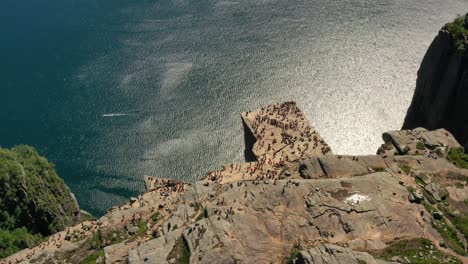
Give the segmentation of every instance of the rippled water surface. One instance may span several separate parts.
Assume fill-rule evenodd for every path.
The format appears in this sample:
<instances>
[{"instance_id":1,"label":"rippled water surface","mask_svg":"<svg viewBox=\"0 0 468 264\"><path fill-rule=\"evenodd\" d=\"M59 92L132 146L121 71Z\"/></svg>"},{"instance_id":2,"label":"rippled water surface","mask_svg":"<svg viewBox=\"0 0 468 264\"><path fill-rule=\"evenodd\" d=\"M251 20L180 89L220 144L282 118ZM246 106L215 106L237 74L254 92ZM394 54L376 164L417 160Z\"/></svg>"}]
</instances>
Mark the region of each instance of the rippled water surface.
<instances>
[{"instance_id":1,"label":"rippled water surface","mask_svg":"<svg viewBox=\"0 0 468 264\"><path fill-rule=\"evenodd\" d=\"M7 147L22 143L33 145L57 165L58 172L76 194L83 208L97 214L141 191L143 174L192 180L225 163L243 160L243 136L239 113L262 105L289 100L297 101L314 125L331 145L335 153L374 154L381 141L381 132L400 128L413 92L418 66L427 48L441 26L459 14L468 12L468 0L317 0L293 1L289 0L237 1L205 0L51 0L46 3L35 0L19 1L6 0L0 4L0 88L0 145Z\"/></svg>"}]
</instances>

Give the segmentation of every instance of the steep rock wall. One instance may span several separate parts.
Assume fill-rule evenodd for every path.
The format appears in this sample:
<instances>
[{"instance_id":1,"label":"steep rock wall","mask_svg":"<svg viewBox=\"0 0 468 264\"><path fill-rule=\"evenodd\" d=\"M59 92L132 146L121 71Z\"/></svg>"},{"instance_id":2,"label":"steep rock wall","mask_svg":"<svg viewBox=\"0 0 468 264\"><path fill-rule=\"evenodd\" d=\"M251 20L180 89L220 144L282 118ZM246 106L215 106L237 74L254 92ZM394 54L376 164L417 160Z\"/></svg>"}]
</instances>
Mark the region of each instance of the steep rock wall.
<instances>
[{"instance_id":1,"label":"steep rock wall","mask_svg":"<svg viewBox=\"0 0 468 264\"><path fill-rule=\"evenodd\" d=\"M413 99L404 122L403 129L413 129L419 127L423 127L430 130L440 128L444 128L450 131L466 149L468 146L468 51L466 43L467 36L463 31L467 29L466 25L461 24L462 20L466 20L466 18L458 18L459 22L457 26L461 28L462 32L455 32L453 28L454 22L445 26L439 33L430 46L424 58L418 73L416 88Z\"/></svg>"}]
</instances>

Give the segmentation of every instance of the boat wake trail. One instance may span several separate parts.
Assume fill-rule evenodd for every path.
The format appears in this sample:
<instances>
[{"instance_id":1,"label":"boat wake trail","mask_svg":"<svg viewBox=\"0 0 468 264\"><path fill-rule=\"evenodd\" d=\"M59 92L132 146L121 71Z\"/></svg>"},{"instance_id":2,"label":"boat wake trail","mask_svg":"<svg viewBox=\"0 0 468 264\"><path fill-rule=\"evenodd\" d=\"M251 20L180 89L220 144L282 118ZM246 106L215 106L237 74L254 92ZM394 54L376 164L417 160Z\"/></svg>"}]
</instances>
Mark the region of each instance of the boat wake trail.
<instances>
[{"instance_id":1,"label":"boat wake trail","mask_svg":"<svg viewBox=\"0 0 468 264\"><path fill-rule=\"evenodd\" d=\"M103 114L102 117L118 117L131 115L132 114L122 113L110 113L108 114Z\"/></svg>"}]
</instances>

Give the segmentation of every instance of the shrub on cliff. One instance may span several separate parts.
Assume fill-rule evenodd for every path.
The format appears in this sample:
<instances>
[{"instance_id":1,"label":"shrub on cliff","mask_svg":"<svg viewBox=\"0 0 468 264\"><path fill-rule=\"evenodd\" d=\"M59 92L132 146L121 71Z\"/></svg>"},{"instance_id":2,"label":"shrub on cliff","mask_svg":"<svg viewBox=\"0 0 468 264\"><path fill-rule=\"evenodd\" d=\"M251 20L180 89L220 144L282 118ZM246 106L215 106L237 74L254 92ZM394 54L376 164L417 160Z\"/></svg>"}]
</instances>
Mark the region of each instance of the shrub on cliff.
<instances>
[{"instance_id":1,"label":"shrub on cliff","mask_svg":"<svg viewBox=\"0 0 468 264\"><path fill-rule=\"evenodd\" d=\"M466 42L468 38L468 14L465 16L460 16L456 18L453 22L447 24L446 27L447 29L453 37L455 42L456 47L460 50L465 50L467 46Z\"/></svg>"},{"instance_id":2,"label":"shrub on cliff","mask_svg":"<svg viewBox=\"0 0 468 264\"><path fill-rule=\"evenodd\" d=\"M454 148L450 149L447 155L447 159L453 163L457 166L461 168L468 169L468 154L465 154L463 146L458 148Z\"/></svg>"},{"instance_id":3,"label":"shrub on cliff","mask_svg":"<svg viewBox=\"0 0 468 264\"><path fill-rule=\"evenodd\" d=\"M0 240L5 239L5 245L12 244L8 249L0 248L4 253L29 245L38 237L30 234L49 235L61 230L77 221L79 217L79 208L72 194L61 178L57 176L53 165L40 155L34 148L22 145L15 147L10 150L0 148ZM10 234L16 234L19 240L9 240Z\"/></svg>"},{"instance_id":4,"label":"shrub on cliff","mask_svg":"<svg viewBox=\"0 0 468 264\"><path fill-rule=\"evenodd\" d=\"M34 246L39 242L42 237L40 234L32 234L24 228L20 228L12 230L4 230L0 229L0 259L10 255L24 248Z\"/></svg>"}]
</instances>

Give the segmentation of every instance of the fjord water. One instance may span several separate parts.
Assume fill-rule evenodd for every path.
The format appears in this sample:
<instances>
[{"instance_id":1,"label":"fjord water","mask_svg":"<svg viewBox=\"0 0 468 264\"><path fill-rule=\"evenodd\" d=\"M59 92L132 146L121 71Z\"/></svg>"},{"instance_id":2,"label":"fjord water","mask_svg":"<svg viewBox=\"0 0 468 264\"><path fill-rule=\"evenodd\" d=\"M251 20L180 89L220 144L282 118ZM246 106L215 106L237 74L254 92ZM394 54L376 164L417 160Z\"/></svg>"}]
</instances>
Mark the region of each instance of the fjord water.
<instances>
[{"instance_id":1,"label":"fjord water","mask_svg":"<svg viewBox=\"0 0 468 264\"><path fill-rule=\"evenodd\" d=\"M427 48L441 26L468 9L467 0L315 0L299 1L277 0L140 0L33 0L17 1L5 0L0 3L0 87L0 146L5 147L21 144L30 144L55 163L59 174L75 193L82 207L97 215L143 190L143 174L189 180L195 179L225 163L243 160L243 134L239 113L262 105L289 100L297 101L314 125L330 144L335 153L371 154L376 152L383 131L400 128L413 93L417 70Z\"/></svg>"}]
</instances>

